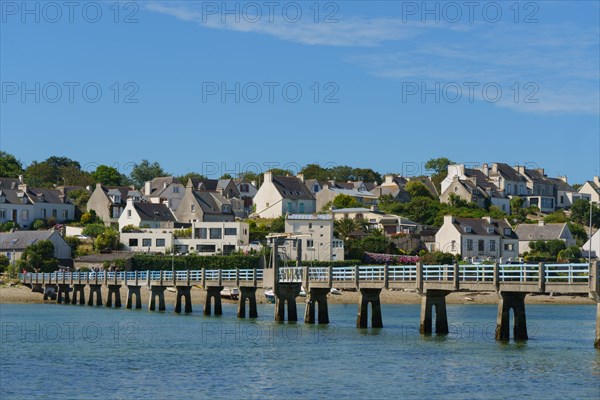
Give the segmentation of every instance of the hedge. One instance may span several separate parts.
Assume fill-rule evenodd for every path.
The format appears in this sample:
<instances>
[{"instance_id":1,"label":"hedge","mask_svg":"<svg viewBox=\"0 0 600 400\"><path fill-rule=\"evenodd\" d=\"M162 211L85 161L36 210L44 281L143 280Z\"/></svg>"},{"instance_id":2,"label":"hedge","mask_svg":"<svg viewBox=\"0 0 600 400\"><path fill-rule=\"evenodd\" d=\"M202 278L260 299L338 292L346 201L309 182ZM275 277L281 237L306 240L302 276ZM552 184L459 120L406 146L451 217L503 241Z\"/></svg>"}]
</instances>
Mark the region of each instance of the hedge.
<instances>
[{"instance_id":1,"label":"hedge","mask_svg":"<svg viewBox=\"0 0 600 400\"><path fill-rule=\"evenodd\" d=\"M175 257L162 255L151 255L139 254L132 257L131 262L132 270L136 271L155 270L171 270L174 263L175 270L199 270L203 268L210 269L233 269L237 268L244 269L248 269L259 268L260 256L252 255L240 256L242 255L220 256L198 256L194 255L180 256Z\"/></svg>"}]
</instances>

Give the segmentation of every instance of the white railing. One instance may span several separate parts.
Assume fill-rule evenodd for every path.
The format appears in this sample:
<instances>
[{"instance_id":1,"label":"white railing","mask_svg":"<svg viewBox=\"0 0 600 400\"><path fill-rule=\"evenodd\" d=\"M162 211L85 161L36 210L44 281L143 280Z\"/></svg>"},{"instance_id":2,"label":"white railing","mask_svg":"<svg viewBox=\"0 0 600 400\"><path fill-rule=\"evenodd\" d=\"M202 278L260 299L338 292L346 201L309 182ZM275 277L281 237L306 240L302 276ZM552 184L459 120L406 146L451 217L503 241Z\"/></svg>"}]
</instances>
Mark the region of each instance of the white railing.
<instances>
[{"instance_id":1,"label":"white railing","mask_svg":"<svg viewBox=\"0 0 600 400\"><path fill-rule=\"evenodd\" d=\"M554 264L545 266L545 281L551 283L556 282L581 283L585 283L589 281L589 264Z\"/></svg>"},{"instance_id":2,"label":"white railing","mask_svg":"<svg viewBox=\"0 0 600 400\"><path fill-rule=\"evenodd\" d=\"M388 278L390 282L417 281L417 269L416 265L404 265L402 266L392 266L388 267Z\"/></svg>"}]
</instances>

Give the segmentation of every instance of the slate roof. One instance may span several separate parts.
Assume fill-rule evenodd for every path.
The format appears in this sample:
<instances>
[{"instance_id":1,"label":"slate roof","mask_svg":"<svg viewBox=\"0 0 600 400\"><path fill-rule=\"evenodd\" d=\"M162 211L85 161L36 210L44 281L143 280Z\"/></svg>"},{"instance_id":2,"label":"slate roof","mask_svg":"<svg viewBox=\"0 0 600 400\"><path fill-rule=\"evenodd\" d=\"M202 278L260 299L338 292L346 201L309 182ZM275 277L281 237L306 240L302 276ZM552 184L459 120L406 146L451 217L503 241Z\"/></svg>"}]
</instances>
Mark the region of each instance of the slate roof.
<instances>
[{"instance_id":1,"label":"slate roof","mask_svg":"<svg viewBox=\"0 0 600 400\"><path fill-rule=\"evenodd\" d=\"M504 220L496 220L492 219L490 224L487 219L481 218L454 218L454 222L453 224L458 231L463 235L492 236L501 236L505 238L518 239L516 232L512 230L512 227ZM510 235L505 235L504 229L510 229L511 231ZM487 231L489 227L495 228L492 234ZM464 227L470 227L472 232L466 232Z\"/></svg>"},{"instance_id":2,"label":"slate roof","mask_svg":"<svg viewBox=\"0 0 600 400\"><path fill-rule=\"evenodd\" d=\"M230 202L225 198L219 194L215 192L209 192L203 191L193 190L193 194L197 201L200 206L205 214L233 214L232 208ZM230 205L230 212L222 213L222 204Z\"/></svg>"},{"instance_id":3,"label":"slate roof","mask_svg":"<svg viewBox=\"0 0 600 400\"><path fill-rule=\"evenodd\" d=\"M506 178L507 180L520 182L525 180L526 179L513 168L507 164L503 163L496 163L498 171L498 173ZM490 170L490 174L494 174L491 168Z\"/></svg>"},{"instance_id":4,"label":"slate roof","mask_svg":"<svg viewBox=\"0 0 600 400\"><path fill-rule=\"evenodd\" d=\"M291 220L332 220L333 218L331 214L290 214L286 216L286 219Z\"/></svg>"},{"instance_id":5,"label":"slate roof","mask_svg":"<svg viewBox=\"0 0 600 400\"><path fill-rule=\"evenodd\" d=\"M150 181L150 193L147 195L155 197L158 196L163 192L165 188L165 183L167 186L174 183L180 183L175 177L171 176L165 177L157 177Z\"/></svg>"},{"instance_id":6,"label":"slate roof","mask_svg":"<svg viewBox=\"0 0 600 400\"><path fill-rule=\"evenodd\" d=\"M129 197L129 193L132 192L139 192L135 190L128 186L104 186L102 185L101 187L103 191L107 196L111 193L120 193L120 202L118 205L125 207L127 202L127 198ZM141 192L140 195L141 197Z\"/></svg>"},{"instance_id":7,"label":"slate roof","mask_svg":"<svg viewBox=\"0 0 600 400\"><path fill-rule=\"evenodd\" d=\"M167 221L176 222L176 218L168 207L164 204L148 203L137 202L132 204L143 222L144 221Z\"/></svg>"},{"instance_id":8,"label":"slate roof","mask_svg":"<svg viewBox=\"0 0 600 400\"><path fill-rule=\"evenodd\" d=\"M10 189L15 190L17 189L19 184L20 184L20 180L17 178L12 178L0 177L0 189Z\"/></svg>"},{"instance_id":9,"label":"slate roof","mask_svg":"<svg viewBox=\"0 0 600 400\"><path fill-rule=\"evenodd\" d=\"M17 231L10 233L0 233L0 250L5 251L12 251L13 249L18 251L24 249L28 246L40 241L48 240L55 231L51 230L45 230L43 231Z\"/></svg>"},{"instance_id":10,"label":"slate roof","mask_svg":"<svg viewBox=\"0 0 600 400\"><path fill-rule=\"evenodd\" d=\"M541 172L537 170L529 169L525 169L525 174L528 178L530 180L535 183L547 185L552 184L545 175Z\"/></svg>"},{"instance_id":11,"label":"slate roof","mask_svg":"<svg viewBox=\"0 0 600 400\"><path fill-rule=\"evenodd\" d=\"M521 241L553 240L560 239L560 235L566 227L566 223L556 223L554 224L546 224L542 226L538 224L521 224L517 226L516 231Z\"/></svg>"},{"instance_id":12,"label":"slate roof","mask_svg":"<svg viewBox=\"0 0 600 400\"><path fill-rule=\"evenodd\" d=\"M311 191L308 189L302 180L296 177L290 176L285 177L272 177L272 181L274 185L280 194L284 199L299 200L315 200L315 198Z\"/></svg>"},{"instance_id":13,"label":"slate roof","mask_svg":"<svg viewBox=\"0 0 600 400\"><path fill-rule=\"evenodd\" d=\"M4 189L0 189L0 196L5 196L5 202L11 204L23 204L23 198L27 198L30 204L38 203L59 204L71 204L71 201L63 193L63 192L57 189L33 188L28 187L26 192L20 190Z\"/></svg>"},{"instance_id":14,"label":"slate roof","mask_svg":"<svg viewBox=\"0 0 600 400\"><path fill-rule=\"evenodd\" d=\"M559 178L548 178L549 181L559 190L569 192L576 192L576 190L570 185L561 179Z\"/></svg>"}]
</instances>

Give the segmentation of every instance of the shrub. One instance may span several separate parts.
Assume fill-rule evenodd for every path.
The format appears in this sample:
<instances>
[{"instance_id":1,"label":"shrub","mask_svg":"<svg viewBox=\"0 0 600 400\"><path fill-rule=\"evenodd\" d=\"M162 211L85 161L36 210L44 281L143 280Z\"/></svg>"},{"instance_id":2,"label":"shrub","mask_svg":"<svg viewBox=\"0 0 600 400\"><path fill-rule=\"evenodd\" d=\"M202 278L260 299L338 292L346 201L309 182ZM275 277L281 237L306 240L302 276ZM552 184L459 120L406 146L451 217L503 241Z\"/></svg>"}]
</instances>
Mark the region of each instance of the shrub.
<instances>
[{"instance_id":1,"label":"shrub","mask_svg":"<svg viewBox=\"0 0 600 400\"><path fill-rule=\"evenodd\" d=\"M455 260L455 256L453 254L436 251L431 253L424 254L421 261L425 264L442 265L448 265L453 264Z\"/></svg>"},{"instance_id":2,"label":"shrub","mask_svg":"<svg viewBox=\"0 0 600 400\"><path fill-rule=\"evenodd\" d=\"M123 227L121 231L124 233L135 232L140 232L140 230L139 228L135 226L130 224Z\"/></svg>"},{"instance_id":3,"label":"shrub","mask_svg":"<svg viewBox=\"0 0 600 400\"><path fill-rule=\"evenodd\" d=\"M35 220L32 226L33 229L36 230L42 230L47 228L46 221L45 221L42 219L39 219Z\"/></svg>"},{"instance_id":4,"label":"shrub","mask_svg":"<svg viewBox=\"0 0 600 400\"><path fill-rule=\"evenodd\" d=\"M104 224L99 223L95 223L93 224L88 225L83 229L82 233L83 235L88 236L95 238L102 234L107 228Z\"/></svg>"}]
</instances>

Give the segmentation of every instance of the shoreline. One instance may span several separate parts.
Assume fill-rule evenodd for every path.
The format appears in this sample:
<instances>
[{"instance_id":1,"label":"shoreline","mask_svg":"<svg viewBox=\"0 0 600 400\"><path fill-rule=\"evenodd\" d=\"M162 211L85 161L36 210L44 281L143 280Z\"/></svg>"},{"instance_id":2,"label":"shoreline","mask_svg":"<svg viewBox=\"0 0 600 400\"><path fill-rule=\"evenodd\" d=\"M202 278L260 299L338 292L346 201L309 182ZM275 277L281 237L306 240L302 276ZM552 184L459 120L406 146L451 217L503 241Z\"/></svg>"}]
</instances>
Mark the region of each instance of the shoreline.
<instances>
[{"instance_id":1,"label":"shoreline","mask_svg":"<svg viewBox=\"0 0 600 400\"><path fill-rule=\"evenodd\" d=\"M4 284L0 289L0 304L51 304L57 302L50 300L44 301L42 293L33 293L29 287L21 285L9 286ZM594 300L587 297L567 294L563 295L548 295L528 294L525 300L526 304L588 305L595 305ZM498 296L493 292L459 292L450 293L446 298L446 302L451 305L462 304L498 304ZM382 304L421 304L421 296L414 291L388 290L383 289L380 298ZM328 304L358 304L359 298L359 291L342 291L340 295L328 294ZM192 290L192 304L197 305L205 304L206 292L194 286ZM268 304L264 294L264 289L258 288L257 293L257 304ZM165 303L174 305L176 296L174 292L165 291ZM150 292L142 287L141 296L143 307L148 303ZM127 297L127 288L121 288L121 300L124 307ZM102 298L105 303L107 296L107 288L102 287ZM237 303L237 300L222 299L223 304L230 304ZM305 302L306 297L298 297L296 302L301 303ZM85 299L89 296L89 288L85 287Z\"/></svg>"}]
</instances>

